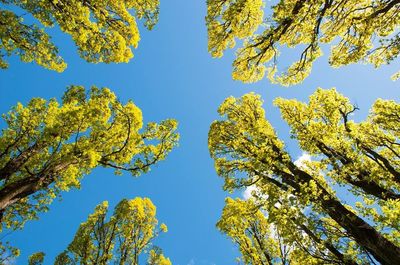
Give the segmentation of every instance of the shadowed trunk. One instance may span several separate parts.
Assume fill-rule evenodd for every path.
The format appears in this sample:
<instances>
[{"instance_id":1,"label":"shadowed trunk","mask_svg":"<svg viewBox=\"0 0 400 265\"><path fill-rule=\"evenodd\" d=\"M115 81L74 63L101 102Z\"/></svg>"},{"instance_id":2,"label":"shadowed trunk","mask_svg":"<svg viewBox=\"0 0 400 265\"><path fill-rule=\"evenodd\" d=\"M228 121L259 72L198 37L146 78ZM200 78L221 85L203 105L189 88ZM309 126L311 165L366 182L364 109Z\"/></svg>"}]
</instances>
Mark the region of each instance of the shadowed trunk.
<instances>
[{"instance_id":1,"label":"shadowed trunk","mask_svg":"<svg viewBox=\"0 0 400 265\"><path fill-rule=\"evenodd\" d=\"M0 190L0 223L2 220L2 218L6 209L16 203L20 200L27 197L40 190L46 188L53 183L57 175L71 164L71 162L66 162L48 167L38 174L32 175L16 181L9 184L4 187Z\"/></svg>"},{"instance_id":2,"label":"shadowed trunk","mask_svg":"<svg viewBox=\"0 0 400 265\"><path fill-rule=\"evenodd\" d=\"M358 244L370 252L376 260L385 265L400 264L400 248L384 237L370 225L351 211L346 208L341 202L325 190L326 189L317 183L317 186L320 192L319 197L313 199L314 202L321 205L325 212L351 235ZM292 162L289 162L289 169L294 176L303 184L307 184L312 180L312 176L296 167Z\"/></svg>"}]
</instances>

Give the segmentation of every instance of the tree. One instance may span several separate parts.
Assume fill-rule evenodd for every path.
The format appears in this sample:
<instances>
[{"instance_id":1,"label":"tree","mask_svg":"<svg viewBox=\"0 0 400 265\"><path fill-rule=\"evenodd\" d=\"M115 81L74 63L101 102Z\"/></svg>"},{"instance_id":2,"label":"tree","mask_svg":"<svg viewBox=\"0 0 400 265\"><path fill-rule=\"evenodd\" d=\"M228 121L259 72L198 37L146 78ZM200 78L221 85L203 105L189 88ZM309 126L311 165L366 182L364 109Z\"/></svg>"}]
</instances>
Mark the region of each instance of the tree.
<instances>
[{"instance_id":1,"label":"tree","mask_svg":"<svg viewBox=\"0 0 400 265\"><path fill-rule=\"evenodd\" d=\"M129 1L122 0L108 1L104 0L98 1L53 0L43 1L1 0L0 15L0 68L8 68L5 57L14 54L19 55L22 61L29 62L34 61L45 68L61 72L66 68L66 64L59 54L56 46L52 43L49 35L37 24L24 24L24 15L30 14L45 27L53 27L57 23L62 31L70 35L77 46L80 56L89 62L103 62L107 63L114 62L128 62L133 56L131 46L137 48L140 38L136 20L144 19L144 24L149 30L157 23L159 0L151 0ZM22 9L23 14L16 14L17 8Z\"/></svg>"},{"instance_id":2,"label":"tree","mask_svg":"<svg viewBox=\"0 0 400 265\"><path fill-rule=\"evenodd\" d=\"M258 264L262 265L267 264L272 264L275 261L280 259L284 265L288 251L283 251L278 242L274 237L268 236L271 234L272 228L265 217L255 204L251 201L243 201L237 198L236 200L227 197L226 202L221 218L217 224L218 229L229 236L237 244L242 255L241 261L242 260L244 264ZM282 250L281 254L278 250Z\"/></svg>"},{"instance_id":3,"label":"tree","mask_svg":"<svg viewBox=\"0 0 400 265\"><path fill-rule=\"evenodd\" d=\"M149 250L149 257L147 265L171 265L169 259L164 257L160 248L156 247L152 249L152 241L158 236L160 232L166 232L167 228L165 224L158 225L158 221L156 218L156 208L149 198L136 198L132 200L123 200L116 206L113 214L107 222L108 203L104 202L97 206L93 214L89 215L87 221L81 224L73 240L64 252L57 256L55 264L63 265L70 264L110 264L111 262L122 265L127 264L138 265L140 256L145 250Z\"/></svg>"},{"instance_id":4,"label":"tree","mask_svg":"<svg viewBox=\"0 0 400 265\"><path fill-rule=\"evenodd\" d=\"M339 238L333 235L329 240L324 239L322 234L318 232L318 227L311 228L307 223L302 223L304 217L298 214L290 217L286 214L282 218L279 216L281 211L281 204L276 204L277 215L274 218L272 213L268 215L256 202L254 198L244 201L240 199L233 199L228 197L221 217L217 225L218 229L230 237L234 243L238 246L241 253L239 260L246 264L254 265L258 264L265 265L280 264L284 265L295 264L365 264L370 263L368 257L363 253L357 253L359 257L355 257L353 249L349 246L345 246L335 243Z\"/></svg>"},{"instance_id":5,"label":"tree","mask_svg":"<svg viewBox=\"0 0 400 265\"><path fill-rule=\"evenodd\" d=\"M400 206L400 153L398 124L399 120L400 104L393 101L380 99L376 101L367 120L359 123L350 120L350 115L358 109L350 104L349 100L333 89L329 90L318 89L310 98L309 105L296 100L276 99L275 104L280 108L282 116L291 128L292 137L298 140L300 147L314 159L301 164L295 163L274 131L272 125L266 120L260 97L250 93L238 99L230 97L219 107L219 113L225 119L212 123L209 134L209 147L211 156L215 159L216 172L225 179L224 189L231 191L253 185L257 191L256 204L268 214L268 222L284 229L289 224L296 227L303 226L312 232L307 236L326 248L337 258L343 255L347 259L351 258L356 263L374 259L382 264L400 264ZM334 188L349 192L354 195L352 205L345 204L336 194ZM323 241L333 245L331 249Z\"/></svg>"},{"instance_id":6,"label":"tree","mask_svg":"<svg viewBox=\"0 0 400 265\"><path fill-rule=\"evenodd\" d=\"M56 99L47 100L40 98L34 98L25 107L19 102L4 118L8 127L2 130L0 138L0 201L1 225L11 229L21 228L27 220L38 218L37 213L48 210L48 204L63 191L67 191L72 188L79 188L81 178L91 172L97 166L113 168L117 174L127 171L136 176L148 171L151 166L164 159L171 150L177 145L178 135L175 131L178 123L174 120L168 119L158 124L151 122L143 129L142 113L139 108L130 101L124 105L118 101L116 95L107 88L98 88L94 87L87 93L82 86L70 86L62 98L62 104L58 103Z\"/></svg>"},{"instance_id":7,"label":"tree","mask_svg":"<svg viewBox=\"0 0 400 265\"><path fill-rule=\"evenodd\" d=\"M300 0L278 1L276 5L271 7L271 11L264 8L267 2L262 0L207 0L208 10L206 21L208 29L208 48L213 57L221 57L226 49L235 47L237 39L242 40L242 47L237 50L236 57L233 63L233 78L245 82L254 82L263 78L266 73L270 80L287 86L300 83L310 74L313 62L322 55L321 45L333 44L329 61L333 68L361 61L370 63L377 67L383 64L388 64L396 59L400 51L400 36L399 32L400 10L400 0L351 1L335 0L304 1ZM299 59L292 64L285 72L277 75L278 69L278 58L281 49L297 47L300 51ZM398 78L400 71L392 77Z\"/></svg>"}]
</instances>

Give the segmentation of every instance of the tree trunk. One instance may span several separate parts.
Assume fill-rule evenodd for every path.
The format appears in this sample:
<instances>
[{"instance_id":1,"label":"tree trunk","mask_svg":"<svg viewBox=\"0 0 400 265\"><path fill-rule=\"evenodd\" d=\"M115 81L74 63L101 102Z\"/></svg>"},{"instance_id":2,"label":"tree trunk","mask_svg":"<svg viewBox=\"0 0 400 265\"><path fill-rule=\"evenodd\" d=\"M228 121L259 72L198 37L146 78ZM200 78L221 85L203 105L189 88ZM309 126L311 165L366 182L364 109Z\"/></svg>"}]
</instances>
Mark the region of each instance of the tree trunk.
<instances>
[{"instance_id":1,"label":"tree trunk","mask_svg":"<svg viewBox=\"0 0 400 265\"><path fill-rule=\"evenodd\" d=\"M323 240L320 238L304 224L299 222L294 218L290 219L302 230L315 242L321 244L323 244L342 264L349 265L358 265L358 263L353 260L346 260L344 255L333 245L327 241Z\"/></svg>"},{"instance_id":2,"label":"tree trunk","mask_svg":"<svg viewBox=\"0 0 400 265\"><path fill-rule=\"evenodd\" d=\"M26 197L34 193L45 186L48 186L52 182L48 179L44 178L40 178L35 176L31 176L20 180L10 184L0 190L0 212L5 211L7 207L8 207L15 203L21 199Z\"/></svg>"},{"instance_id":3,"label":"tree trunk","mask_svg":"<svg viewBox=\"0 0 400 265\"><path fill-rule=\"evenodd\" d=\"M365 193L370 194L380 199L385 200L391 199L393 200L400 199L400 194L394 192L390 190L383 188L373 181L367 181L360 173L358 177L358 179L352 179L352 177L348 176L345 178L347 182L362 189Z\"/></svg>"},{"instance_id":4,"label":"tree trunk","mask_svg":"<svg viewBox=\"0 0 400 265\"><path fill-rule=\"evenodd\" d=\"M400 264L400 248L384 237L370 225L351 211L346 208L339 200L326 191L324 187L317 183L320 192L321 192L318 198L314 198L313 203L320 204L326 213L350 234L358 244L368 250L374 257L379 262L384 265ZM290 162L289 168L294 175L298 177L299 181L306 184L310 182L313 178L309 174L297 168L294 164Z\"/></svg>"},{"instance_id":5,"label":"tree trunk","mask_svg":"<svg viewBox=\"0 0 400 265\"><path fill-rule=\"evenodd\" d=\"M356 175L354 179L353 176L349 175L344 176L346 181L352 185L357 187L361 189L368 194L370 194L378 198L383 200L394 199L400 199L400 194L394 192L388 189L381 187L377 182L368 180L371 173L363 169ZM339 171L342 169L335 165L335 159L337 159L344 165L349 165L355 163L350 159L343 154L335 150L321 142L318 142L316 146L320 151L330 159L335 170Z\"/></svg>"},{"instance_id":6,"label":"tree trunk","mask_svg":"<svg viewBox=\"0 0 400 265\"><path fill-rule=\"evenodd\" d=\"M2 217L6 209L12 205L20 200L29 196L42 189L47 187L53 183L55 179L59 172L63 170L71 164L69 161L54 165L48 167L38 174L32 175L16 181L9 184L4 187L0 190L0 212ZM0 222L3 221L1 217Z\"/></svg>"},{"instance_id":7,"label":"tree trunk","mask_svg":"<svg viewBox=\"0 0 400 265\"><path fill-rule=\"evenodd\" d=\"M0 180L6 180L15 173L20 170L21 167L34 155L39 152L40 147L39 145L35 143L35 144L29 147L17 156L12 158L1 168L0 169Z\"/></svg>"}]
</instances>

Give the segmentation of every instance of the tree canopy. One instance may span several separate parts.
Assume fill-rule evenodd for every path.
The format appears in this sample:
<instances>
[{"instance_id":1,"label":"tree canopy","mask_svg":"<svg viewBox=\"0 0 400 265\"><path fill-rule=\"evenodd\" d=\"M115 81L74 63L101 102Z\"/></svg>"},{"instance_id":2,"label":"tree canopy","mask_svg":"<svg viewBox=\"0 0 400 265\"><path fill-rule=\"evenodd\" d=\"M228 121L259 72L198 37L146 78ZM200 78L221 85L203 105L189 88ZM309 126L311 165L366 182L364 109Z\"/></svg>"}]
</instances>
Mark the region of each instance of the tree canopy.
<instances>
[{"instance_id":1,"label":"tree canopy","mask_svg":"<svg viewBox=\"0 0 400 265\"><path fill-rule=\"evenodd\" d=\"M151 30L158 20L159 0L117 0L109 1L105 0L97 1L52 0L46 1L0 0L0 68L8 68L6 57L16 53L25 62L34 61L45 68L61 72L66 68L66 64L59 54L58 49L44 29L58 25L62 31L70 35L77 46L80 56L89 62L95 63L100 62L128 62L133 56L132 47L137 48L140 38L137 20L144 20L144 26ZM25 23L33 19L24 19L25 14L31 14L41 25L35 22L31 23ZM19 14L16 10L22 10Z\"/></svg>"},{"instance_id":2,"label":"tree canopy","mask_svg":"<svg viewBox=\"0 0 400 265\"><path fill-rule=\"evenodd\" d=\"M236 263L247 265L328 265L400 264L400 103L393 100L377 99L364 120L355 118L359 107L335 90L318 88L305 103L295 99L276 98L274 102L290 129L291 145L287 146L266 117L261 96L250 93L237 98L229 96L219 107L220 118L212 123L208 135L208 147L218 175L224 179L224 189L236 195L245 190L245 198L226 198L222 214L216 225L219 231L232 240L239 253ZM13 264L21 251L4 240L10 233L23 228L26 222L37 219L50 208L52 201L72 189L79 189L84 177L100 167L117 175L130 174L135 177L146 173L166 157L178 145L177 121L173 119L145 123L140 109L131 101L123 102L108 88L93 87L89 89L74 85L67 88L61 99L34 98L26 103L18 103L3 115L0 140L0 265ZM398 62L400 51L400 0L206 0L207 10L205 21L208 33L208 50L212 57L219 58L230 52L234 53L232 78L245 83L254 83L266 78L272 83L284 86L299 84L310 75L315 63L325 52L331 69L361 62L375 68ZM61 34L66 37L82 59L89 63L128 63L139 44L143 30L151 30L158 22L160 0L0 0L0 69L7 69L14 58L60 73L66 69L68 59L56 39ZM120 183L112 195L120 201L112 211L106 200L98 205L77 228L76 234L61 248L55 246L47 251L57 250L54 265L88 265L124 264L172 265L158 244L157 237L169 229L156 219L156 206L148 198L122 199L121 195L131 187ZM171 24L187 42L178 41L165 49L174 56L161 58L170 63L187 63L180 57L194 52L196 38L184 34L199 31L194 27L179 27L188 16L176 16ZM190 67L171 67L172 73L161 73L168 64L153 66L161 57L157 50L140 70L148 78L159 76L161 82L176 76L193 78ZM152 100L171 100L172 111L181 111L176 103L184 103L184 111L197 109L189 103L197 100L179 89L169 93L150 91L150 108L159 112L161 107ZM193 219L178 210L175 222L186 221L191 224L185 249L208 242L187 243L191 240L209 238ZM44 243L35 232L32 241L18 235L12 241L22 243L23 252ZM169 181L175 187L162 187L159 199L177 190L199 195L185 189L183 180ZM133 76L112 67L105 70L116 82L125 82ZM37 252L25 259L29 265L45 264L46 252ZM101 190L110 190L111 180L96 184L96 191L86 195L93 199L103 196ZM183 159L177 167L179 172L203 174ZM44 221L45 234L68 224L58 222ZM200 126L203 122L186 113L182 116L187 126ZM196 155L181 153L181 157L206 165L206 161ZM9 70L7 77L29 79L32 75ZM197 197L183 202L176 209L192 209ZM84 80L104 74L104 69L95 69ZM157 180L151 185L143 186L142 194L161 184ZM226 253L212 248L208 256L230 254L225 247ZM44 75L45 82L65 82L62 74L58 80ZM193 254L189 264L207 262ZM7 88L23 85L6 80ZM292 146L303 154L295 160ZM181 237L171 244L182 248ZM90 200L79 200L84 209ZM165 31L164 39L170 37L171 31ZM189 16L195 17L197 13L190 9ZM183 9L181 3L171 10ZM400 78L400 70L391 77ZM205 63L196 56L198 65ZM360 99L371 99L368 94ZM387 91L373 95L383 96Z\"/></svg>"},{"instance_id":3,"label":"tree canopy","mask_svg":"<svg viewBox=\"0 0 400 265\"><path fill-rule=\"evenodd\" d=\"M49 203L63 191L67 191L72 188L79 188L82 177L90 173L97 166L113 168L116 174L127 171L136 176L148 171L151 166L164 159L167 155L177 144L178 136L176 132L177 122L171 118L158 123L151 122L144 126L141 110L131 101L123 105L117 98L116 95L107 88L92 87L90 91L86 91L82 86L71 86L65 92L60 104L55 98L48 101L41 98L34 98L25 106L19 103L8 113L2 116L9 127L2 130L0 138L0 202L1 226L13 229L20 228L28 220L37 218L38 212L46 211Z\"/></svg>"},{"instance_id":4,"label":"tree canopy","mask_svg":"<svg viewBox=\"0 0 400 265\"><path fill-rule=\"evenodd\" d=\"M262 0L207 0L208 8L206 22L208 29L208 48L213 57L221 57L226 49L235 47L237 41L241 40L241 46L236 53L236 58L233 63L233 79L245 82L255 82L267 75L270 80L285 85L290 85L300 83L310 74L313 62L322 55L322 46L327 43L332 45L329 62L332 66L337 67L361 61L370 63L377 67L383 64L388 64L397 58L400 52L400 35L399 31L400 11L400 0L363 0L359 1L345 0L324 0L312 1L294 0L276 1L276 5L264 7L273 3ZM298 60L294 62L282 73L278 73L278 66L283 70L277 60L282 50L295 47L298 52ZM397 79L399 72L392 76Z\"/></svg>"},{"instance_id":5,"label":"tree canopy","mask_svg":"<svg viewBox=\"0 0 400 265\"><path fill-rule=\"evenodd\" d=\"M171 265L170 260L163 255L161 248L153 246L152 242L158 236L160 232L167 232L167 226L164 224L158 225L158 221L156 218L156 208L149 198L136 198L131 200L124 199L116 206L113 214L107 221L108 203L104 202L98 205L93 214L89 215L87 221L81 224L73 240L65 251L58 255L54 264L60 265L85 264L109 264L112 262L115 264L128 264L139 265L139 259L146 250L148 252L147 265Z\"/></svg>"},{"instance_id":6,"label":"tree canopy","mask_svg":"<svg viewBox=\"0 0 400 265\"><path fill-rule=\"evenodd\" d=\"M29 256L28 260L28 264L31 265L39 265L43 264L45 256L45 253L43 252L39 252L35 253L30 256Z\"/></svg>"},{"instance_id":7,"label":"tree canopy","mask_svg":"<svg viewBox=\"0 0 400 265\"><path fill-rule=\"evenodd\" d=\"M356 264L349 259L345 259L344 255L340 255L333 245L323 240L302 224L296 222L294 218L290 219L294 222L283 224L270 223L270 220L255 202L254 200L249 200L233 199L228 197L221 218L217 224L219 230L229 236L232 240L239 248L241 255L238 259L239 264L263 265L282 264L284 265L295 264L301 265L306 264ZM330 250L339 255L335 256Z\"/></svg>"},{"instance_id":8,"label":"tree canopy","mask_svg":"<svg viewBox=\"0 0 400 265\"><path fill-rule=\"evenodd\" d=\"M373 106L367 120L358 123L350 119L352 114L358 109L334 89L328 90L318 89L311 97L308 104L296 100L276 99L275 104L280 108L283 118L291 128L292 137L297 140L301 148L310 155L312 159L299 164L294 161L285 149L285 145L277 136L272 126L266 118L260 97L254 94L247 94L238 99L230 97L219 107L219 112L223 119L212 123L209 134L209 147L211 155L215 160L216 172L225 179L225 189L231 191L249 186L254 186L257 192L253 192L255 204L266 213L268 222L276 227L287 242L294 242L290 232L300 228L303 236L314 242L313 246L320 246L320 253L328 253L326 257L319 257L326 260L335 260L340 263L362 264L375 260L383 264L395 264L400 262L400 232L399 228L400 212L400 157L398 125L399 121L400 105L394 101L378 99ZM351 191L353 203L347 204L337 196L335 190Z\"/></svg>"}]
</instances>

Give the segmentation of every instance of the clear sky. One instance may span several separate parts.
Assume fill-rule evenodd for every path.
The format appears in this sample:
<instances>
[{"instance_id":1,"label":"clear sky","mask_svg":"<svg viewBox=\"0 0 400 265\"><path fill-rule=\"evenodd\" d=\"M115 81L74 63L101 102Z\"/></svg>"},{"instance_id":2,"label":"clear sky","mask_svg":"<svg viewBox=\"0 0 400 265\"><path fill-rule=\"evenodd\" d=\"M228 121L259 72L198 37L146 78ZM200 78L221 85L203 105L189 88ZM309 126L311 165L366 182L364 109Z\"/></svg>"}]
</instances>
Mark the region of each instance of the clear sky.
<instances>
[{"instance_id":1,"label":"clear sky","mask_svg":"<svg viewBox=\"0 0 400 265\"><path fill-rule=\"evenodd\" d=\"M288 88L271 85L267 79L254 84L243 84L231 79L231 64L234 52L229 52L221 59L212 59L207 52L207 36L204 18L206 14L206 0L161 0L159 24L151 31L141 30L142 39L132 61L127 64L90 64L79 58L76 49L69 36L60 33L57 28L49 30L69 67L61 74L46 70L35 64L24 64L14 57L10 59L10 69L0 71L0 113L5 113L18 102L26 103L33 97L60 98L68 85L110 87L124 103L131 99L142 109L145 121L160 121L167 118L175 118L179 121L180 144L165 161L160 162L147 174L135 179L128 174L114 176L111 169L97 169L83 179L81 189L63 193L63 199L52 204L49 212L40 215L40 221L29 221L23 230L12 233L4 238L23 251L17 264L26 264L27 256L38 251L46 252L46 264L52 264L55 256L65 249L79 226L100 202L108 200L112 209L122 198L149 197L157 207L157 218L168 225L169 231L156 241L175 265L220 265L233 264L237 253L235 246L214 227L219 218L227 193L222 190L222 180L216 174L207 149L207 134L211 122L218 118L216 110L225 98L231 95L240 96L251 91L261 94L264 100L268 117L277 130L279 136L288 142L287 148L295 159L301 155L295 143L288 140L288 127L280 120L278 110L272 106L272 100L278 96L306 100L319 86L325 88L336 87L361 108L354 118L360 120L365 118L371 105L377 97L399 100L400 82L390 81L390 75L400 68L400 61L376 70L370 65L355 65L334 69L328 66L326 57L322 57L314 65L311 76L302 84ZM288 55L285 59L296 60Z\"/></svg>"}]
</instances>

